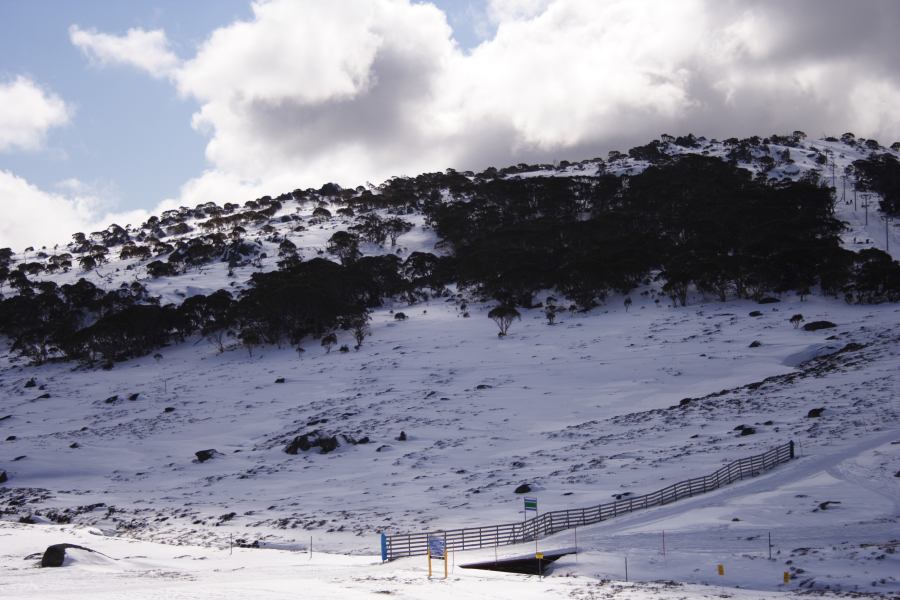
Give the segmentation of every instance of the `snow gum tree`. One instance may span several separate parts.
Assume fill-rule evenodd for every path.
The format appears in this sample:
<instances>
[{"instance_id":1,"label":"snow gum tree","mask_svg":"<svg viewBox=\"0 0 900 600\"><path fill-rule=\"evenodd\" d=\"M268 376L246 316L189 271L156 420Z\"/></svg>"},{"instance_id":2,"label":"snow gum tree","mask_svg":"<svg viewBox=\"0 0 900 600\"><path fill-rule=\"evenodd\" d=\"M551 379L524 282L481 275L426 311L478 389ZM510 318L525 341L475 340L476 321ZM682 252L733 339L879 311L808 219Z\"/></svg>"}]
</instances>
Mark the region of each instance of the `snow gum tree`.
<instances>
[{"instance_id":1,"label":"snow gum tree","mask_svg":"<svg viewBox=\"0 0 900 600\"><path fill-rule=\"evenodd\" d=\"M496 323L499 329L498 337L503 337L507 335L508 330L514 320L520 320L521 316L514 306L508 305L499 305L491 310L487 316Z\"/></svg>"}]
</instances>

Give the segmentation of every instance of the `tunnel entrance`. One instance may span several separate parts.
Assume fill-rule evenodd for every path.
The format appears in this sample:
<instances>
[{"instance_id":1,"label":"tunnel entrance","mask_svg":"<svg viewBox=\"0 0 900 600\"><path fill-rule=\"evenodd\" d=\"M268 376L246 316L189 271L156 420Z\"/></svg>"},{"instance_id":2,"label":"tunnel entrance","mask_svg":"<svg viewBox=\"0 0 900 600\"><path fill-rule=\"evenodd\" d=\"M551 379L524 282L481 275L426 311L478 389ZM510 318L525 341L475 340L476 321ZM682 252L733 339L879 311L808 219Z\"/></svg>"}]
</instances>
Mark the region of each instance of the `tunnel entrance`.
<instances>
[{"instance_id":1,"label":"tunnel entrance","mask_svg":"<svg viewBox=\"0 0 900 600\"><path fill-rule=\"evenodd\" d=\"M542 574L547 575L552 571L553 563L564 555L576 553L576 549L572 548L543 552L543 558L539 559L533 554L505 558L494 561L486 561L461 565L460 568L486 570L536 575Z\"/></svg>"}]
</instances>

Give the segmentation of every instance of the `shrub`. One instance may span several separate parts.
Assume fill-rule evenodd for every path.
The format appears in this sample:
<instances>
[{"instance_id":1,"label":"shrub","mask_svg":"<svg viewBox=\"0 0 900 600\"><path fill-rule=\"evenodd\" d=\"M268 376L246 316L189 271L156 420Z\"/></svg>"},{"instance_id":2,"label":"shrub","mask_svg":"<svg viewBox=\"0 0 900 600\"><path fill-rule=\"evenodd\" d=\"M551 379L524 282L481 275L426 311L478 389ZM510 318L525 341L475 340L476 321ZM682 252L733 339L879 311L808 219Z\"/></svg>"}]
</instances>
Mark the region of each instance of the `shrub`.
<instances>
[{"instance_id":1,"label":"shrub","mask_svg":"<svg viewBox=\"0 0 900 600\"><path fill-rule=\"evenodd\" d=\"M499 337L505 337L513 320L521 320L521 316L514 306L508 305L500 305L490 310L487 316L496 323L499 329Z\"/></svg>"}]
</instances>

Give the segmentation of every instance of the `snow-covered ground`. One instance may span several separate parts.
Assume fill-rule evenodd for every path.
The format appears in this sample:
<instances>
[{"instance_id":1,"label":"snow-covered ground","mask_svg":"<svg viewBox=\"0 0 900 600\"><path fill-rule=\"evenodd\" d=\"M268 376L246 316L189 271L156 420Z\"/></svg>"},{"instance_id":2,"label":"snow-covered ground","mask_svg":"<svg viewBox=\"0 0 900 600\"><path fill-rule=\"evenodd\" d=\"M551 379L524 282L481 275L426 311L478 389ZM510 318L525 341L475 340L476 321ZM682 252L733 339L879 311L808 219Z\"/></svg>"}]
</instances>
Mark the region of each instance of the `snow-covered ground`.
<instances>
[{"instance_id":1,"label":"snow-covered ground","mask_svg":"<svg viewBox=\"0 0 900 600\"><path fill-rule=\"evenodd\" d=\"M353 557L330 554L220 547L176 546L94 535L90 529L50 525L39 528L0 521L0 559L3 563L0 584L5 599L78 600L186 598L254 598L262 600L285 600L299 597L350 600L385 596L396 598L476 599L485 598L528 600L532 598L618 599L627 600L732 598L736 600L791 599L805 597L793 590L735 589L729 563L722 581L711 585L685 584L665 580L667 570L653 568L654 582L629 582L601 579L577 573L582 566L594 568L606 561L621 569L621 556L593 553L564 558L551 576L543 578L460 568L456 558L451 558L450 577L443 579L442 566L436 560L435 577L429 581L424 560L407 559L382 566L373 556ZM101 554L69 549L64 569L36 569L35 564L39 557L22 558L37 547L63 540L91 548ZM641 577L646 565L637 554L630 554L633 576ZM687 558L674 551L665 556L653 557L659 564ZM768 578L781 580L780 567L771 565ZM715 565L703 564L703 569L714 571Z\"/></svg>"},{"instance_id":2,"label":"snow-covered ground","mask_svg":"<svg viewBox=\"0 0 900 600\"><path fill-rule=\"evenodd\" d=\"M619 296L589 313L564 314L550 327L539 310L524 310L504 340L486 315L491 306L443 297L412 306L390 304L372 315L372 334L358 351L328 353L312 340L301 358L293 348L229 349L223 353L199 338L100 372L57 363L34 368L10 354L0 355L0 467L10 479L0 487L0 595L4 598L296 597L351 598L379 593L405 597L697 598L714 597L755 598L788 597L796 589L899 593L900 504L900 305L853 305L816 295L802 301L789 293L773 304L692 298L688 307L674 308L651 287L634 291L628 311ZM458 555L450 581L426 581L421 557L378 565L378 532L395 533L520 521L523 498L512 490L529 482L543 511L608 502L614 494L649 492L794 439L801 458L760 477L708 494L577 531L579 555L563 557L547 579L460 569L459 564L495 556L493 550ZM241 283L254 268L239 269L231 279L219 263L175 278L144 282L166 301ZM882 246L884 225L872 210L866 229L860 207L838 203L838 216L848 222L847 247ZM84 544L116 560L76 552L70 569L37 570L23 557L60 542ZM282 451L295 436L315 430L338 437L340 448L330 453ZM335 219L292 238L305 259L316 255L333 231L347 227ZM88 276L112 286L144 277L142 262L113 262ZM398 240L403 253L434 249L435 239L418 217L415 229ZM815 333L794 328L788 321L796 313L838 325ZM539 542L545 549L574 546L574 531ZM833 143L838 166L863 154ZM681 582L622 584L627 555L630 580ZM193 453L208 448L219 454L200 464ZM229 539L263 546L227 551ZM526 546L500 549L500 556L534 551ZM60 283L84 275L74 272L51 276ZM791 150L801 168L812 158ZM781 584L786 569L795 577L787 587ZM740 425L754 427L754 435L740 435ZM825 408L820 418L807 416L812 408Z\"/></svg>"},{"instance_id":3,"label":"snow-covered ground","mask_svg":"<svg viewBox=\"0 0 900 600\"><path fill-rule=\"evenodd\" d=\"M404 308L410 320L396 323L386 308L373 317L373 333L358 352L341 353L310 345L302 359L291 349L230 350L221 355L207 342L187 343L103 372L53 365L38 368L6 364L0 383L5 400L2 427L4 466L11 480L0 491L0 506L14 519L36 513L91 525L107 533L182 544L225 544L228 538L305 550L308 545L334 552L377 554L377 534L514 521L521 518L521 497L512 492L523 481L533 485L542 510L590 506L621 492L648 492L794 438L803 458L770 474L702 497L581 531L579 566L560 561L557 571L620 579L619 558L633 552L632 578L715 583L706 564L763 557L762 533L772 531L783 560L799 547L828 555L827 570L806 568L818 588L837 583L844 589L898 588L887 562L872 562L872 577L861 569L861 557L880 553L898 541L899 445L898 363L898 306L853 306L819 297L760 306L750 302L708 303L675 309L647 295L628 309L613 305L548 326L537 311L528 311L506 339L498 339L484 306L469 305L466 319L454 303L437 302ZM288 455L282 449L294 436L314 430L372 440L367 444L343 444L335 452ZM814 333L792 328L787 319L795 313L836 322L839 327ZM658 566L658 538L665 529L686 555ZM756 582L759 566L727 582L773 590L778 581ZM194 461L194 451L213 448L223 454L201 464ZM755 426L755 435L740 436L738 425ZM826 408L821 418L807 418L809 409ZM763 565L778 576L787 565ZM572 545L564 532L557 546ZM34 376L39 387L23 387Z\"/></svg>"}]
</instances>

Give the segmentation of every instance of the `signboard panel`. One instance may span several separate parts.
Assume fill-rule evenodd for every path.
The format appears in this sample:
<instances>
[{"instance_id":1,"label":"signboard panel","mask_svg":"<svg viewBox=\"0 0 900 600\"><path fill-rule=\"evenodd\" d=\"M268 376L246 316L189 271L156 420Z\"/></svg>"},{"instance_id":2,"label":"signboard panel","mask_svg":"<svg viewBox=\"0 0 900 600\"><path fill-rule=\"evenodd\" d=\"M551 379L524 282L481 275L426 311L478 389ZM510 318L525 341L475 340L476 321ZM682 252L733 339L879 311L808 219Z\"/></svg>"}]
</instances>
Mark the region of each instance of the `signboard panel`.
<instances>
[{"instance_id":1,"label":"signboard panel","mask_svg":"<svg viewBox=\"0 0 900 600\"><path fill-rule=\"evenodd\" d=\"M445 542L443 537L429 537L428 542L429 551L432 558L444 558L445 550Z\"/></svg>"}]
</instances>

